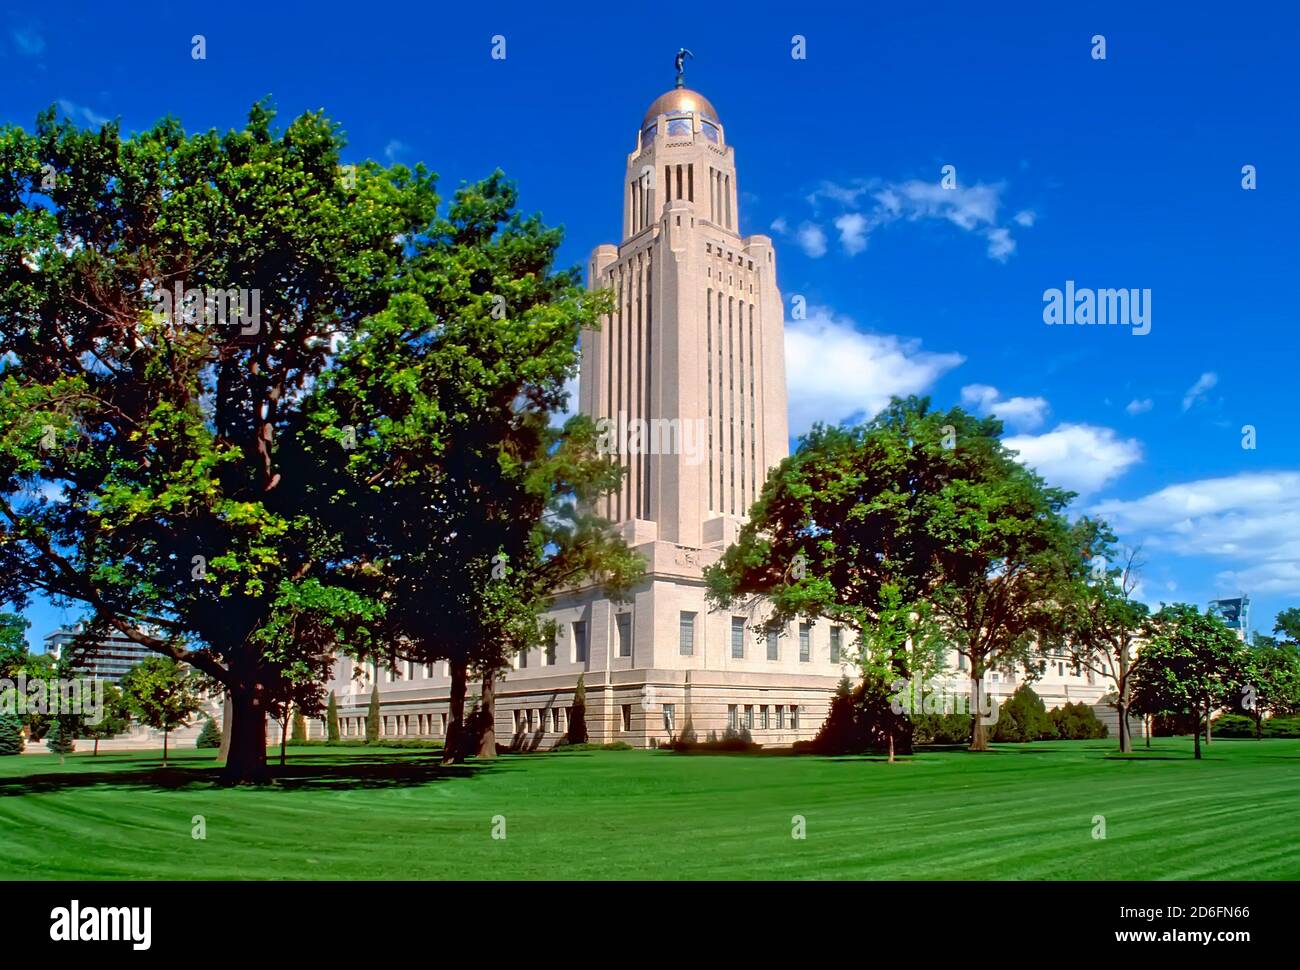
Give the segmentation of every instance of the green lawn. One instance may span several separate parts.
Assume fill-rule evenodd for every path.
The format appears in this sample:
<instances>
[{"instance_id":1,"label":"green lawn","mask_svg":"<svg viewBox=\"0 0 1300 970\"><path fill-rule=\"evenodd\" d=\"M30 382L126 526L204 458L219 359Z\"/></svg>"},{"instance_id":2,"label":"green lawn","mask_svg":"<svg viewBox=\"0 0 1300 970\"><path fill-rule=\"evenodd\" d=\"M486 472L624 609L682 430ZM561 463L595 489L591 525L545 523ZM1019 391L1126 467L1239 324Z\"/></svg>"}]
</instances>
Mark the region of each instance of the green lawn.
<instances>
[{"instance_id":1,"label":"green lawn","mask_svg":"<svg viewBox=\"0 0 1300 970\"><path fill-rule=\"evenodd\" d=\"M161 772L156 756L75 754L63 766L51 755L0 758L0 878L289 879L601 878L700 879L775 878L935 879L1300 879L1300 740L1216 741L1197 764L1186 739L1163 739L1120 759L1113 741L998 746L987 756L952 750L928 751L894 765L872 759L586 751L516 756L445 771L432 764L430 752L311 747L292 749L286 775L274 788L228 790L215 786L210 752L181 751L176 766ZM195 814L206 817L206 841L190 836ZM791 838L794 815L806 818L807 839ZM507 838L492 839L493 816L504 816ZM1094 815L1105 816L1106 839L1093 839Z\"/></svg>"}]
</instances>

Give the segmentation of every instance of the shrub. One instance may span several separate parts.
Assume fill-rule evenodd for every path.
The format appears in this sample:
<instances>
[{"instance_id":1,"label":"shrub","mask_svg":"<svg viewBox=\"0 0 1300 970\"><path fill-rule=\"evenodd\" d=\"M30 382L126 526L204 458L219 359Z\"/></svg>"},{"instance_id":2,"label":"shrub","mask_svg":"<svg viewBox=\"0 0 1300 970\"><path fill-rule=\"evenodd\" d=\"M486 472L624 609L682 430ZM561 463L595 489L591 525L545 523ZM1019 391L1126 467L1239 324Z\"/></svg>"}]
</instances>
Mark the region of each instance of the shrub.
<instances>
[{"instance_id":1,"label":"shrub","mask_svg":"<svg viewBox=\"0 0 1300 970\"><path fill-rule=\"evenodd\" d=\"M25 743L22 733L22 723L17 716L10 714L0 714L0 756L19 755L24 751Z\"/></svg>"},{"instance_id":2,"label":"shrub","mask_svg":"<svg viewBox=\"0 0 1300 970\"><path fill-rule=\"evenodd\" d=\"M208 717L196 740L196 748L202 749L213 748L220 748L222 743L222 733L212 717Z\"/></svg>"},{"instance_id":3,"label":"shrub","mask_svg":"<svg viewBox=\"0 0 1300 970\"><path fill-rule=\"evenodd\" d=\"M1081 702L1074 703L1068 702L1062 708L1054 708L1049 715L1055 730L1056 737L1063 740L1079 740L1100 739L1108 736L1108 727L1097 716L1094 710L1088 705Z\"/></svg>"},{"instance_id":4,"label":"shrub","mask_svg":"<svg viewBox=\"0 0 1300 970\"><path fill-rule=\"evenodd\" d=\"M336 699L332 690L329 696L327 708L327 740L330 742L337 742L341 738Z\"/></svg>"},{"instance_id":5,"label":"shrub","mask_svg":"<svg viewBox=\"0 0 1300 970\"><path fill-rule=\"evenodd\" d=\"M572 706L570 713L567 737L569 742L574 745L585 744L588 740L588 732L585 717L585 690L584 675L580 674L575 689Z\"/></svg>"},{"instance_id":6,"label":"shrub","mask_svg":"<svg viewBox=\"0 0 1300 970\"><path fill-rule=\"evenodd\" d=\"M365 743L374 744L379 741L380 714L380 704L378 687L376 683L372 690L365 725Z\"/></svg>"},{"instance_id":7,"label":"shrub","mask_svg":"<svg viewBox=\"0 0 1300 970\"><path fill-rule=\"evenodd\" d=\"M952 712L944 714L914 714L911 719L913 726L913 743L942 745L965 744L970 742L972 730L972 716L965 713Z\"/></svg>"},{"instance_id":8,"label":"shrub","mask_svg":"<svg viewBox=\"0 0 1300 970\"><path fill-rule=\"evenodd\" d=\"M1256 724L1252 717L1234 714L1226 714L1213 721L1212 733L1222 738L1256 738ZM1300 738L1300 717L1273 717L1261 720L1259 736L1263 738Z\"/></svg>"},{"instance_id":9,"label":"shrub","mask_svg":"<svg viewBox=\"0 0 1300 970\"><path fill-rule=\"evenodd\" d=\"M301 707L295 706L292 720L291 735L291 739L296 742L307 741L307 729L306 720Z\"/></svg>"},{"instance_id":10,"label":"shrub","mask_svg":"<svg viewBox=\"0 0 1300 970\"><path fill-rule=\"evenodd\" d=\"M991 740L998 742L1028 742L1043 739L1054 739L1057 735L1057 729L1041 699L1031 687L1022 684L999 708L996 722L993 726Z\"/></svg>"}]
</instances>

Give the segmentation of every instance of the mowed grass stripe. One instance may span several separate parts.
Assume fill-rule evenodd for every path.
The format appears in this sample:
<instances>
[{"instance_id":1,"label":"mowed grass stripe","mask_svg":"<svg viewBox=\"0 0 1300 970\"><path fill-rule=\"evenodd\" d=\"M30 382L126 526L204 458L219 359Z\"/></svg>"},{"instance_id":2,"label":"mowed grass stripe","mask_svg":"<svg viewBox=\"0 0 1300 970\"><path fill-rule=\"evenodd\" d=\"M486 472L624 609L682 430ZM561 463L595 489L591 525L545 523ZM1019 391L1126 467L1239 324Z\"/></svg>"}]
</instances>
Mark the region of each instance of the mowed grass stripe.
<instances>
[{"instance_id":1,"label":"mowed grass stripe","mask_svg":"<svg viewBox=\"0 0 1300 970\"><path fill-rule=\"evenodd\" d=\"M879 759L587 751L511 757L445 772L428 752L340 748L291 748L287 778L273 789L221 789L208 752L178 752L174 768L162 772L154 755L70 756L64 766L46 754L0 760L0 878L539 879L827 879L1298 878L1300 845L1290 824L1300 791L1300 741L1216 741L1196 763L1187 739L1164 739L1121 759L1112 741L999 746L984 756L958 750L928 750L891 765ZM193 815L206 817L207 840L191 838ZM505 816L507 839L491 838L495 816ZM1106 818L1106 839L1092 838L1094 815ZM795 815L806 820L806 839L791 838Z\"/></svg>"}]
</instances>

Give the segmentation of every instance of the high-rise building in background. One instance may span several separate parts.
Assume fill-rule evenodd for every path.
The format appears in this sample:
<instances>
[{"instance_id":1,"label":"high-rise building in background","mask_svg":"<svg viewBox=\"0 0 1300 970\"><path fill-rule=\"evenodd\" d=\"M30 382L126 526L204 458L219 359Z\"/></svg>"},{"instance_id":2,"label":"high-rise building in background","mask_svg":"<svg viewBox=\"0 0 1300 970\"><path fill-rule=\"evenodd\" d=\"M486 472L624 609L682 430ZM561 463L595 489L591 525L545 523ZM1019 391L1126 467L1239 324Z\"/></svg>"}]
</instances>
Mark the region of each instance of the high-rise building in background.
<instances>
[{"instance_id":1,"label":"high-rise building in background","mask_svg":"<svg viewBox=\"0 0 1300 970\"><path fill-rule=\"evenodd\" d=\"M147 648L129 639L119 636L106 636L89 646L76 651L72 668L73 676L99 679L118 684L127 672L152 654ZM83 628L82 623L71 629L58 629L44 638L46 653L60 659L68 651Z\"/></svg>"}]
</instances>

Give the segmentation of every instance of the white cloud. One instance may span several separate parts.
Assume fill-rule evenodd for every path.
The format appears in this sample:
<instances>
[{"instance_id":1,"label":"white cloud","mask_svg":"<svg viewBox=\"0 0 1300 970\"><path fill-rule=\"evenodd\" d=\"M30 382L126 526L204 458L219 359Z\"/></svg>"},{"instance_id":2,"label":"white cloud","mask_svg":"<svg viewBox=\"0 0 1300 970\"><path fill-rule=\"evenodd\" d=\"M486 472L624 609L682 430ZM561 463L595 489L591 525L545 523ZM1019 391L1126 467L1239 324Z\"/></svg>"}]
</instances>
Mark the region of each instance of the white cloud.
<instances>
[{"instance_id":1,"label":"white cloud","mask_svg":"<svg viewBox=\"0 0 1300 970\"><path fill-rule=\"evenodd\" d=\"M796 234L796 240L805 253L812 258L819 258L826 254L827 248L827 241L825 233L819 225L809 222L804 222L799 228Z\"/></svg>"},{"instance_id":2,"label":"white cloud","mask_svg":"<svg viewBox=\"0 0 1300 970\"><path fill-rule=\"evenodd\" d=\"M1050 408L1046 399L1041 397L1013 397L1002 401L997 388L984 384L970 384L961 389L962 404L968 408L972 408L982 415L995 415L1004 422L1019 429L1031 430L1042 424Z\"/></svg>"},{"instance_id":3,"label":"white cloud","mask_svg":"<svg viewBox=\"0 0 1300 970\"><path fill-rule=\"evenodd\" d=\"M385 158L391 163L395 163L399 161L400 157L409 151L410 147L400 140L394 139L388 142L384 149Z\"/></svg>"},{"instance_id":4,"label":"white cloud","mask_svg":"<svg viewBox=\"0 0 1300 970\"><path fill-rule=\"evenodd\" d=\"M823 203L829 202L847 210L833 221L840 232L840 243L850 257L864 251L868 235L880 227L902 221L941 220L986 239L988 257L1004 263L1015 250L1017 245L1008 227L999 224L998 215L1004 183L983 183L946 189L937 183L916 179L894 182L877 179L857 179L846 185L825 181L807 197L816 214ZM1025 229L1033 224L1035 216L1031 210L1020 210L1012 220Z\"/></svg>"},{"instance_id":5,"label":"white cloud","mask_svg":"<svg viewBox=\"0 0 1300 970\"><path fill-rule=\"evenodd\" d=\"M849 318L835 316L829 308L809 306L807 319L787 321L785 339L790 431L793 436L807 431L814 422L838 423L858 416L872 417L886 406L892 397L926 392L940 376L965 361L957 353L936 353L922 350L919 341L902 339L895 336L860 332Z\"/></svg>"},{"instance_id":6,"label":"white cloud","mask_svg":"<svg viewBox=\"0 0 1300 970\"><path fill-rule=\"evenodd\" d=\"M1148 398L1143 399L1135 399L1129 402L1125 409L1128 414L1133 416L1150 411L1154 405L1153 399Z\"/></svg>"},{"instance_id":7,"label":"white cloud","mask_svg":"<svg viewBox=\"0 0 1300 970\"><path fill-rule=\"evenodd\" d=\"M783 217L778 217L772 221L770 228L778 234L783 235L788 231L788 225L786 219Z\"/></svg>"},{"instance_id":8,"label":"white cloud","mask_svg":"<svg viewBox=\"0 0 1300 970\"><path fill-rule=\"evenodd\" d=\"M1033 468L1050 484L1076 492L1082 497L1092 494L1119 477L1142 457L1141 443L1134 439L1120 439L1113 429L1078 423L1061 423L1051 431L1036 435L1017 435L1004 439L1006 446L1017 453L1021 462Z\"/></svg>"},{"instance_id":9,"label":"white cloud","mask_svg":"<svg viewBox=\"0 0 1300 970\"><path fill-rule=\"evenodd\" d=\"M1247 472L1221 478L1200 480L1168 486L1138 499L1099 502L1091 511L1107 519L1120 532L1142 542L1146 550L1181 556L1202 556L1225 560L1228 567L1214 575L1219 593L1227 595L1243 590L1253 594L1300 596L1300 472Z\"/></svg>"},{"instance_id":10,"label":"white cloud","mask_svg":"<svg viewBox=\"0 0 1300 970\"><path fill-rule=\"evenodd\" d=\"M94 127L101 127L109 123L111 119L99 114L92 109L88 107L66 99L59 99L57 103L59 107L69 119L76 121L82 121Z\"/></svg>"},{"instance_id":11,"label":"white cloud","mask_svg":"<svg viewBox=\"0 0 1300 970\"><path fill-rule=\"evenodd\" d=\"M1217 373L1211 372L1204 372L1188 390L1183 398L1182 407L1183 411L1187 411L1211 389L1218 383Z\"/></svg>"},{"instance_id":12,"label":"white cloud","mask_svg":"<svg viewBox=\"0 0 1300 970\"><path fill-rule=\"evenodd\" d=\"M866 217L860 213L844 213L833 221L840 234L840 241L842 246L849 255L855 255L866 248L867 240L868 223Z\"/></svg>"},{"instance_id":13,"label":"white cloud","mask_svg":"<svg viewBox=\"0 0 1300 970\"><path fill-rule=\"evenodd\" d=\"M999 227L988 230L986 234L988 241L988 257L1004 263L1014 251L1017 243L1011 237L1008 229Z\"/></svg>"}]
</instances>

